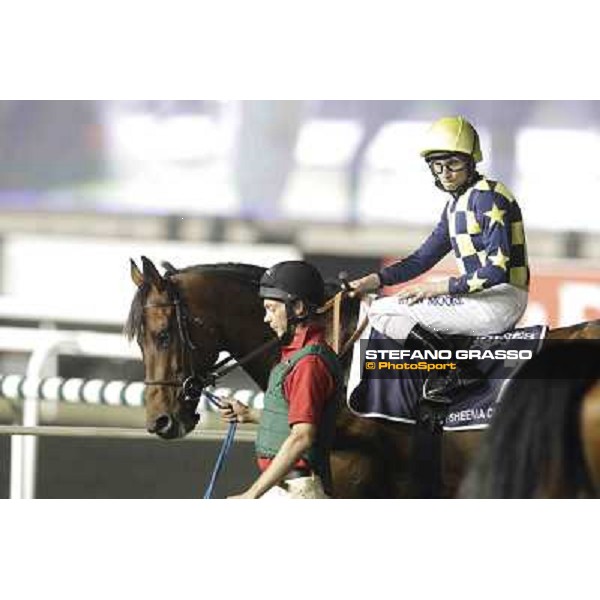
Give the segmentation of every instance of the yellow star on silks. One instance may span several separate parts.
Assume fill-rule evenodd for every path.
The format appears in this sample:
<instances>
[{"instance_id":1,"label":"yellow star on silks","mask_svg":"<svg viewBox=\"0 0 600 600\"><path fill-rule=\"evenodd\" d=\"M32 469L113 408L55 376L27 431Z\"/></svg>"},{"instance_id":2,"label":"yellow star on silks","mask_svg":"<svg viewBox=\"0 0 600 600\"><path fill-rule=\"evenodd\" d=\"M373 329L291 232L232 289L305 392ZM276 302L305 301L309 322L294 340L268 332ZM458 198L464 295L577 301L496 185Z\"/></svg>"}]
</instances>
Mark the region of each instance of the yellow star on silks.
<instances>
[{"instance_id":1,"label":"yellow star on silks","mask_svg":"<svg viewBox=\"0 0 600 600\"><path fill-rule=\"evenodd\" d=\"M476 272L473 276L470 280L466 280L469 288L469 292L475 292L483 289L483 285L488 279L479 279Z\"/></svg>"},{"instance_id":2,"label":"yellow star on silks","mask_svg":"<svg viewBox=\"0 0 600 600\"><path fill-rule=\"evenodd\" d=\"M493 203L492 209L484 213L490 220L490 224L492 225L496 222L504 226L503 218L506 211L499 209L497 205Z\"/></svg>"},{"instance_id":3,"label":"yellow star on silks","mask_svg":"<svg viewBox=\"0 0 600 600\"><path fill-rule=\"evenodd\" d=\"M490 255L490 259L493 265L499 267L506 272L507 268L506 265L509 261L509 257L504 255L500 247L497 252L496 256Z\"/></svg>"}]
</instances>

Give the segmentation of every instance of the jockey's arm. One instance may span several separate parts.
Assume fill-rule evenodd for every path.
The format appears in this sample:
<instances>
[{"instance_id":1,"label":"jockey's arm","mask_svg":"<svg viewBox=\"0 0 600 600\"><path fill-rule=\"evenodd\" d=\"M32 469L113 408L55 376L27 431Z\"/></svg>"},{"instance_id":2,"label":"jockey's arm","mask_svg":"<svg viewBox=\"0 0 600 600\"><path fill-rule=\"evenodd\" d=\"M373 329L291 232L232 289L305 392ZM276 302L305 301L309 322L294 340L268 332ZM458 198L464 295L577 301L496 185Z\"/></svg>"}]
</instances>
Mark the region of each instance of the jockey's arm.
<instances>
[{"instance_id":1,"label":"jockey's arm","mask_svg":"<svg viewBox=\"0 0 600 600\"><path fill-rule=\"evenodd\" d=\"M308 423L295 423L291 428L290 433L269 465L244 495L247 498L259 498L268 490L282 481L295 464L300 458L311 446L314 442L317 432L317 428L314 424Z\"/></svg>"},{"instance_id":2,"label":"jockey's arm","mask_svg":"<svg viewBox=\"0 0 600 600\"><path fill-rule=\"evenodd\" d=\"M397 262L382 269L377 273L370 274L360 279L350 282L350 286L354 289L356 294L360 295L378 290L383 285L393 285L409 281L427 271L441 260L452 248L448 231L448 223L445 208L435 229L420 247L409 256Z\"/></svg>"}]
</instances>

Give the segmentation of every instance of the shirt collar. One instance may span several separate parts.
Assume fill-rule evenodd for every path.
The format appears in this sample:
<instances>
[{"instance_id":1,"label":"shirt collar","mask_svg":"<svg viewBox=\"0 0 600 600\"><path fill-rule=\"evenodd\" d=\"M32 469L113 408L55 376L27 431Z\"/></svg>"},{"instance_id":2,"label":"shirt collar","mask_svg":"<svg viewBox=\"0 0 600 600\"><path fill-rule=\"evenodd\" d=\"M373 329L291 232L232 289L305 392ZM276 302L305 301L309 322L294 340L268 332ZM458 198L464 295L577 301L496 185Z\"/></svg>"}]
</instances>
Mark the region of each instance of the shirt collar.
<instances>
[{"instance_id":1,"label":"shirt collar","mask_svg":"<svg viewBox=\"0 0 600 600\"><path fill-rule=\"evenodd\" d=\"M281 348L284 353L288 353L299 349L305 346L309 340L316 337L321 338L324 334L324 328L320 325L313 323L306 324L297 324L292 340L286 345Z\"/></svg>"}]
</instances>

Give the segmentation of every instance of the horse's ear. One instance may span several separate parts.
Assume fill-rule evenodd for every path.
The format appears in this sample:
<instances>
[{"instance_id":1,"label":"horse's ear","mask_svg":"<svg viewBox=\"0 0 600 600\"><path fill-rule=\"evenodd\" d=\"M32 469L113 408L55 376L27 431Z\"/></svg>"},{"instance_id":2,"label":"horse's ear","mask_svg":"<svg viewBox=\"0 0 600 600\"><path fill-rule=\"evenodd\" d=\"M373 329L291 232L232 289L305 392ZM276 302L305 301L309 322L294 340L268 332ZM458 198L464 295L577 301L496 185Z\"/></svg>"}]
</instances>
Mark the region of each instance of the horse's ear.
<instances>
[{"instance_id":1,"label":"horse's ear","mask_svg":"<svg viewBox=\"0 0 600 600\"><path fill-rule=\"evenodd\" d=\"M146 256L142 256L143 277L144 281L154 286L161 292L164 288L164 280L161 276L153 263Z\"/></svg>"},{"instance_id":2,"label":"horse's ear","mask_svg":"<svg viewBox=\"0 0 600 600\"><path fill-rule=\"evenodd\" d=\"M167 275L171 275L177 273L177 269L169 262L167 261L163 261L162 260L161 265L165 270L165 274Z\"/></svg>"},{"instance_id":3,"label":"horse's ear","mask_svg":"<svg viewBox=\"0 0 600 600\"><path fill-rule=\"evenodd\" d=\"M133 259L130 259L130 268L131 278L133 282L138 288L142 286L144 282L144 278L141 272L137 266Z\"/></svg>"}]
</instances>

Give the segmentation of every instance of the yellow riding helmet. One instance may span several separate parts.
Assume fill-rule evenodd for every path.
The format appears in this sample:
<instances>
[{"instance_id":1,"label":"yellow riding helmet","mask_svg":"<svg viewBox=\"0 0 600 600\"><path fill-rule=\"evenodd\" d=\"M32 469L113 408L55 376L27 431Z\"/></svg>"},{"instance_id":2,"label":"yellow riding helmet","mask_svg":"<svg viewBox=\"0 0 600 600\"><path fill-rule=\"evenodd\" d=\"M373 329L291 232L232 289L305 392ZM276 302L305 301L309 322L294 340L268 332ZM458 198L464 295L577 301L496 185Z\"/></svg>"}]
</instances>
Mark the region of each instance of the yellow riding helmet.
<instances>
[{"instance_id":1,"label":"yellow riding helmet","mask_svg":"<svg viewBox=\"0 0 600 600\"><path fill-rule=\"evenodd\" d=\"M471 156L476 163L482 161L482 155L480 145L479 137L474 127L464 117L458 116L441 118L433 124L427 132L423 150L419 153L423 158L432 153L445 152L452 153L459 152Z\"/></svg>"}]
</instances>

